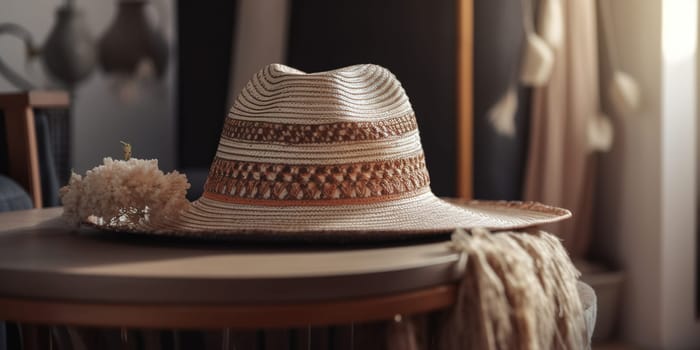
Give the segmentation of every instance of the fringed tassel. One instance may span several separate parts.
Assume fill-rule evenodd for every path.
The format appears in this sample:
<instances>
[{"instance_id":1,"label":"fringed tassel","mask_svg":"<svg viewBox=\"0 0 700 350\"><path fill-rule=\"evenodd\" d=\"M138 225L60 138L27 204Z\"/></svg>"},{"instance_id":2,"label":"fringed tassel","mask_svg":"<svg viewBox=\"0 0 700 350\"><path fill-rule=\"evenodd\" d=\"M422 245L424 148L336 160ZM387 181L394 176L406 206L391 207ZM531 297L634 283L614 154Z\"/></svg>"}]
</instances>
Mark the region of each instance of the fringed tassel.
<instances>
[{"instance_id":1,"label":"fringed tassel","mask_svg":"<svg viewBox=\"0 0 700 350\"><path fill-rule=\"evenodd\" d=\"M473 229L470 235L460 229L453 234L450 247L462 254L460 267L463 273L457 304L453 310L441 336L441 349L582 349L586 347L585 326L582 307L576 287L578 274L559 240L554 236L541 231L535 232L510 232L493 234L483 229Z\"/></svg>"}]
</instances>

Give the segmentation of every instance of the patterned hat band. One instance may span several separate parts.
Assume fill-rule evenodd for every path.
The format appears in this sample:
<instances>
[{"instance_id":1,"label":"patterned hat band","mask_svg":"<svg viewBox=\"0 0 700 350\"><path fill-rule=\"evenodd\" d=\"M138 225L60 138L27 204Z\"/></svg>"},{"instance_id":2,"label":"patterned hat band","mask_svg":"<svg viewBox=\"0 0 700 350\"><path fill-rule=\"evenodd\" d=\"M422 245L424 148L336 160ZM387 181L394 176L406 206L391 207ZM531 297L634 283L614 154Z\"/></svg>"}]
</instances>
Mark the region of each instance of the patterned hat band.
<instances>
[{"instance_id":1,"label":"patterned hat band","mask_svg":"<svg viewBox=\"0 0 700 350\"><path fill-rule=\"evenodd\" d=\"M328 205L328 199L338 204L351 204L369 203L406 197L429 191L429 176L426 169L423 153L416 156L394 160L332 165L289 165L249 162L243 162L217 158L213 162L209 177L205 186L205 197L226 202L237 203L284 205Z\"/></svg>"},{"instance_id":2,"label":"patterned hat band","mask_svg":"<svg viewBox=\"0 0 700 350\"><path fill-rule=\"evenodd\" d=\"M282 144L311 144L334 143L375 140L404 135L418 129L414 114L407 115L371 122L345 122L310 125L286 124L248 121L235 119L235 114L226 119L222 133L222 139L231 140L266 142Z\"/></svg>"}]
</instances>

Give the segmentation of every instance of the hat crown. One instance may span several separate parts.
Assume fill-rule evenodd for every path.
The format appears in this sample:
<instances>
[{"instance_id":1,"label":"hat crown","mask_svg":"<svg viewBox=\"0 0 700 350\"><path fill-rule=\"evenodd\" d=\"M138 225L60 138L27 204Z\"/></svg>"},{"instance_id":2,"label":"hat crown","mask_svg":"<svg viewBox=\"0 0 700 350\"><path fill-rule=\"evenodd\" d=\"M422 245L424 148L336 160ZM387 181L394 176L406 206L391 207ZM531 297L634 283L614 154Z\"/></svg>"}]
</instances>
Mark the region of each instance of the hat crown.
<instances>
[{"instance_id":1,"label":"hat crown","mask_svg":"<svg viewBox=\"0 0 700 350\"><path fill-rule=\"evenodd\" d=\"M280 64L271 64L256 73L242 90L230 112L233 116L244 119L265 120L270 119L274 122L297 123L325 123L338 120L351 121L368 121L413 113L410 103L398 79L385 68L373 64L355 65L324 72L308 73Z\"/></svg>"},{"instance_id":2,"label":"hat crown","mask_svg":"<svg viewBox=\"0 0 700 350\"><path fill-rule=\"evenodd\" d=\"M216 156L212 164L205 188L205 197L226 202L277 205L327 205L328 201L355 202L368 202L385 201L430 192L428 177L414 113L403 89L395 76L386 69L375 65L358 65L325 72L307 74L284 65L274 64L266 67L253 76L240 93L225 122Z\"/></svg>"}]
</instances>

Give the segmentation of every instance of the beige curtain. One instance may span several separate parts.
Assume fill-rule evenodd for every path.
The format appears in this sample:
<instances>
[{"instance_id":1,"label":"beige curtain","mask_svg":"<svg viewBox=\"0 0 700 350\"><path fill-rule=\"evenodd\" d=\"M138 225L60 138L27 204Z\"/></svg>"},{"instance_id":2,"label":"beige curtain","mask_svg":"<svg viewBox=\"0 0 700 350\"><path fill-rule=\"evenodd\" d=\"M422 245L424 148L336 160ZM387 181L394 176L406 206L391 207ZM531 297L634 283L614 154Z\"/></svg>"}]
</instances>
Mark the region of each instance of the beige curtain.
<instances>
[{"instance_id":1,"label":"beige curtain","mask_svg":"<svg viewBox=\"0 0 700 350\"><path fill-rule=\"evenodd\" d=\"M560 235L565 246L573 258L582 258L587 252L591 235L591 219L595 164L595 156L588 150L587 129L589 120L597 115L599 107L598 64L595 1L561 1L564 15L564 44L555 51L555 62L551 79L548 86L534 89L531 120L530 141L524 188L524 198L570 209L574 215L572 219L546 227L547 231Z\"/></svg>"},{"instance_id":2,"label":"beige curtain","mask_svg":"<svg viewBox=\"0 0 700 350\"><path fill-rule=\"evenodd\" d=\"M254 74L269 64L274 63L285 63L286 59L287 32L289 13L290 0L238 0L238 12L234 27L229 84L229 93L226 110L231 107L241 90Z\"/></svg>"}]
</instances>

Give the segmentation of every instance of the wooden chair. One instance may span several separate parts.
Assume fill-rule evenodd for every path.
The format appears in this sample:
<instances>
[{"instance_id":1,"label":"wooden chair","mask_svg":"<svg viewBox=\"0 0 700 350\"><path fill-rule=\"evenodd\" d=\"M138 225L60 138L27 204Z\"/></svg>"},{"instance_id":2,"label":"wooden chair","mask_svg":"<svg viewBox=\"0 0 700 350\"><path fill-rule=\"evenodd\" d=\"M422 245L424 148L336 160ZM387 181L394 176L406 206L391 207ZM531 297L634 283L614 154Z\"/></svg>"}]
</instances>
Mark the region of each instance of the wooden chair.
<instances>
[{"instance_id":1,"label":"wooden chair","mask_svg":"<svg viewBox=\"0 0 700 350\"><path fill-rule=\"evenodd\" d=\"M0 106L5 118L9 166L9 176L19 183L31 196L35 209L43 206L39 163L38 144L36 134L34 108L68 108L70 103L69 93L61 91L29 91L27 92L0 93Z\"/></svg>"}]
</instances>

